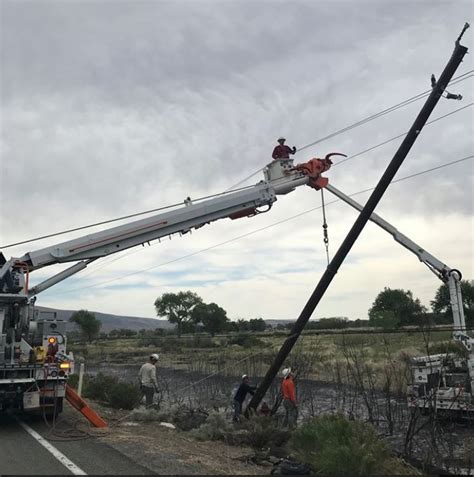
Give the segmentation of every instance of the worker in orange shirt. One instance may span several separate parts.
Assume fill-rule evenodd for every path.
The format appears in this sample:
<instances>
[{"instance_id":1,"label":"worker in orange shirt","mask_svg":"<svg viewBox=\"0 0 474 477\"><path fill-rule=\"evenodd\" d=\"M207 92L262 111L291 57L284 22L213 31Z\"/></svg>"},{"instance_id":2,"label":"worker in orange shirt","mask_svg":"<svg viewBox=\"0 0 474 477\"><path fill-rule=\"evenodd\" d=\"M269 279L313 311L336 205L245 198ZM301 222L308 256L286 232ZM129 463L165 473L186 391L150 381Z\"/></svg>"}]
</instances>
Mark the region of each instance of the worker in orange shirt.
<instances>
[{"instance_id":1,"label":"worker in orange shirt","mask_svg":"<svg viewBox=\"0 0 474 477\"><path fill-rule=\"evenodd\" d=\"M296 397L296 393L295 384L293 378L293 374L291 368L285 368L282 372L283 378L281 386L281 390L283 398L283 404L286 412L284 421L283 426L292 429L296 427L298 412Z\"/></svg>"}]
</instances>

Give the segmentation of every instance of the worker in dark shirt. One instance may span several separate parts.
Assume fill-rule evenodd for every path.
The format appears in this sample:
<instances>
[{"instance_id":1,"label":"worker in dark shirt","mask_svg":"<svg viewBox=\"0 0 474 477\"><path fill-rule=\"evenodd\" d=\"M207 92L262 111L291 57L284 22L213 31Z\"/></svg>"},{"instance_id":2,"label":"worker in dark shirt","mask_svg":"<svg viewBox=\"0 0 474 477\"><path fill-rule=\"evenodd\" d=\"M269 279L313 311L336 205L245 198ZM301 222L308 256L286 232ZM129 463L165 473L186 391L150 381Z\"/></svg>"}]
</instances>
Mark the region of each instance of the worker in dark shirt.
<instances>
[{"instance_id":1,"label":"worker in dark shirt","mask_svg":"<svg viewBox=\"0 0 474 477\"><path fill-rule=\"evenodd\" d=\"M284 159L289 159L289 155L291 154L295 154L296 152L296 147L291 148L283 143L287 140L283 137L279 137L278 140L279 145L275 147L272 154L272 158L275 160Z\"/></svg>"},{"instance_id":2,"label":"worker in dark shirt","mask_svg":"<svg viewBox=\"0 0 474 477\"><path fill-rule=\"evenodd\" d=\"M233 403L234 407L234 411L233 422L240 422L240 416L242 412L243 403L245 400L247 393L249 393L253 395L256 389L256 386L249 386L249 378L245 373L242 377L242 381L234 397Z\"/></svg>"}]
</instances>

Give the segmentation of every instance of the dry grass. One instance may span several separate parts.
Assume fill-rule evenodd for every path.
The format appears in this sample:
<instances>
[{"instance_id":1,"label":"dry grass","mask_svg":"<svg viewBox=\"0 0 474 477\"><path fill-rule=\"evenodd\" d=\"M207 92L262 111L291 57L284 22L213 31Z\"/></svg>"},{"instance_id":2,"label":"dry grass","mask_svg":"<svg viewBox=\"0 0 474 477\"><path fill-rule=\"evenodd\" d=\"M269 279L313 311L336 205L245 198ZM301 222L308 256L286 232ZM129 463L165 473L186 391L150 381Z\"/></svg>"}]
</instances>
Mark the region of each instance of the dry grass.
<instances>
[{"instance_id":1,"label":"dry grass","mask_svg":"<svg viewBox=\"0 0 474 477\"><path fill-rule=\"evenodd\" d=\"M72 345L71 349L77 354L85 357L89 363L107 362L133 364L140 364L143 360L143 355L151 351L161 353L160 366L198 372L218 371L250 356L256 355L253 361L251 357L241 368L248 371L249 362L253 370L252 375L261 375L266 369L287 335L260 334L258 343L249 347L240 346L236 344L229 344L229 338L218 336L212 339L201 340L200 347L189 346L190 336L184 336L180 339L173 337L164 337L157 341L159 345L141 346L138 338L101 341L86 345ZM382 362L387 350L384 341L384 335L390 351L394 355L406 354L419 356L426 354L426 347L421 333L407 332L387 335L379 334L361 334L356 335L350 334L323 335L307 334L300 338L298 347L302 353L313 353L317 347L319 361L314 363L312 374L320 379L325 379L325 368L333 363L344 358L343 349L349 345L360 349L367 363L377 366L377 363ZM430 338L432 344L450 339L450 332L433 332ZM237 366L230 375L238 375L242 370ZM211 343L210 347L203 347L207 342Z\"/></svg>"},{"instance_id":2,"label":"dry grass","mask_svg":"<svg viewBox=\"0 0 474 477\"><path fill-rule=\"evenodd\" d=\"M338 385L353 384L354 360L364 364L364 372L359 384L380 389L387 389L398 396L406 391L407 357L426 354L426 344L422 334L410 332L391 334L349 334L319 335L311 334L303 335L287 360L287 364L299 370L299 376ZM229 344L231 338L223 337L200 339L184 336L180 339L173 337L165 337L155 340L161 344L157 348L154 344L143 348L139 339L124 339L101 341L73 349L76 355L81 355L91 364L108 362L113 364L140 365L143 361L143 356L151 352L161 353L160 367L176 370L181 370L199 375L210 375L215 373L223 377L237 377L245 373L255 377L262 376L266 373L286 335L264 333L258 335L257 345L251 347ZM430 335L431 344L443 343L449 336L449 332L435 332Z\"/></svg>"}]
</instances>

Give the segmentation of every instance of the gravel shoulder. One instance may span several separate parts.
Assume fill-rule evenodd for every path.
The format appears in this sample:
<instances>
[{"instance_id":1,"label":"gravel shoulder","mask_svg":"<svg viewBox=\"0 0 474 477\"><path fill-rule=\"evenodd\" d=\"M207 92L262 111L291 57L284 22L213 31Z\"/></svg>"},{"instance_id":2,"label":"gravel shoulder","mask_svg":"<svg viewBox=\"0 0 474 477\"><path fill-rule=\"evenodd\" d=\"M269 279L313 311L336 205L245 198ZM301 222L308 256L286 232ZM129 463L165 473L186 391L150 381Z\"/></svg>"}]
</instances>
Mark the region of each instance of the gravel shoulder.
<instances>
[{"instance_id":1,"label":"gravel shoulder","mask_svg":"<svg viewBox=\"0 0 474 477\"><path fill-rule=\"evenodd\" d=\"M153 473L160 475L254 475L269 474L269 469L246 462L247 457L254 454L251 448L227 445L221 441L203 442L192 439L177 429L170 429L162 426L156 422L142 423L130 422L126 420L120 421L128 412L119 411L104 407L97 403L91 403L96 411L109 423L109 428L102 430L89 428L87 421L69 406L65 406L63 419L77 422L79 415L81 429L87 430L94 438L108 445L134 461L139 465L147 468Z\"/></svg>"}]
</instances>

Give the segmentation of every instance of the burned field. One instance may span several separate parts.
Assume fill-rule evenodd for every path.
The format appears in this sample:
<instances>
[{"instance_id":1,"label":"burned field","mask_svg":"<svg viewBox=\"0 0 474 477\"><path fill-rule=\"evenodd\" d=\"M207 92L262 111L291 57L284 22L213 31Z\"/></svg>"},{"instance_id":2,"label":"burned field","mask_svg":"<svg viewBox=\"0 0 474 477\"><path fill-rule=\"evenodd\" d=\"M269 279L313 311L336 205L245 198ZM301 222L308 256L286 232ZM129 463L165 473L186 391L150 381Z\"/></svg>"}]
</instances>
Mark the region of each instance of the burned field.
<instances>
[{"instance_id":1,"label":"burned field","mask_svg":"<svg viewBox=\"0 0 474 477\"><path fill-rule=\"evenodd\" d=\"M442 469L456 474L471 470L474 435L472 422L447 413L425 413L409 407L406 392L412 379L408 357L443 351L449 340L449 332L436 332L428 334L407 332L394 334L358 335L338 334L329 336L309 334L304 336L288 359L288 364L296 370L299 408L299 424L323 415L342 415L351 420L369 423L394 455L402 456L405 460L427 470ZM173 420L182 430L190 430L204 423L199 417L217 414L230 424L232 408L232 398L242 373L249 374L253 383L257 383L268 367L283 338L277 334L263 333L259 335L208 337L157 338L147 342L137 339L98 341L91 345L77 345L76 354L84 358L89 379L102 375L112 376L120 383L134 386L139 366L149 351L159 351L161 358L157 369L161 392L158 397L161 420ZM279 429L283 416L278 379L273 384L264 400L272 410L274 423ZM264 438L261 443L263 448L267 444ZM206 438L215 438L212 432Z\"/></svg>"}]
</instances>

